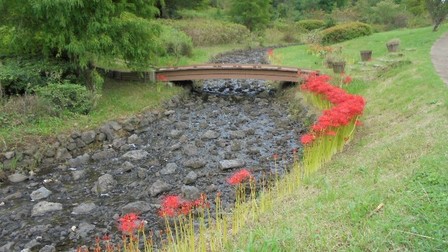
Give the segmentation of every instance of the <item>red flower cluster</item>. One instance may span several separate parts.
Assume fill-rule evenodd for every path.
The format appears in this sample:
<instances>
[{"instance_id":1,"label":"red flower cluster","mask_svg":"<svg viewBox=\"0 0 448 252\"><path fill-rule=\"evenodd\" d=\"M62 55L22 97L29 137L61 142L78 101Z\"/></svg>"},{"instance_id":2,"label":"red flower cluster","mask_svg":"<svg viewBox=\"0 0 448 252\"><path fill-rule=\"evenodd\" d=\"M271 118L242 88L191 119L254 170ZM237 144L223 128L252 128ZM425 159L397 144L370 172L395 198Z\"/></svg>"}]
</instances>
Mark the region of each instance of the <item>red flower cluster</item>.
<instances>
[{"instance_id":1,"label":"red flower cluster","mask_svg":"<svg viewBox=\"0 0 448 252\"><path fill-rule=\"evenodd\" d=\"M304 134L306 135L302 135L301 140L302 144L307 145L305 144L309 144L313 142L315 138L315 135L311 134Z\"/></svg>"},{"instance_id":2,"label":"red flower cluster","mask_svg":"<svg viewBox=\"0 0 448 252\"><path fill-rule=\"evenodd\" d=\"M138 215L134 213L129 213L119 218L119 222L118 229L123 233L128 234L132 234L139 226L141 222Z\"/></svg>"},{"instance_id":3,"label":"red flower cluster","mask_svg":"<svg viewBox=\"0 0 448 252\"><path fill-rule=\"evenodd\" d=\"M267 53L269 57L272 57L274 54L274 50L271 48L267 50Z\"/></svg>"},{"instance_id":4,"label":"red flower cluster","mask_svg":"<svg viewBox=\"0 0 448 252\"><path fill-rule=\"evenodd\" d=\"M343 81L343 83L348 85L349 84L353 81L352 80L351 76L348 75L344 77L342 81Z\"/></svg>"},{"instance_id":5,"label":"red flower cluster","mask_svg":"<svg viewBox=\"0 0 448 252\"><path fill-rule=\"evenodd\" d=\"M227 182L232 185L236 185L241 184L244 180L248 180L254 177L252 175L247 169L243 169L239 171L234 173L231 177L227 179Z\"/></svg>"},{"instance_id":6,"label":"red flower cluster","mask_svg":"<svg viewBox=\"0 0 448 252\"><path fill-rule=\"evenodd\" d=\"M162 202L162 206L158 214L163 217L173 217L181 215L188 215L193 209L198 208L209 208L210 205L205 194L201 194L201 196L198 200L190 201L180 198L182 197L175 195L166 196Z\"/></svg>"},{"instance_id":7,"label":"red flower cluster","mask_svg":"<svg viewBox=\"0 0 448 252\"><path fill-rule=\"evenodd\" d=\"M334 105L331 109L322 111L323 113L312 127L312 131L308 134L302 136L301 140L304 145L312 143L317 136L324 135L335 135L335 130L339 127L345 126L351 123L356 118L362 114L365 106L365 101L363 97L346 93L344 89L329 84L330 76L313 74L308 76L307 80L301 87L302 90L314 93L329 101Z\"/></svg>"}]
</instances>

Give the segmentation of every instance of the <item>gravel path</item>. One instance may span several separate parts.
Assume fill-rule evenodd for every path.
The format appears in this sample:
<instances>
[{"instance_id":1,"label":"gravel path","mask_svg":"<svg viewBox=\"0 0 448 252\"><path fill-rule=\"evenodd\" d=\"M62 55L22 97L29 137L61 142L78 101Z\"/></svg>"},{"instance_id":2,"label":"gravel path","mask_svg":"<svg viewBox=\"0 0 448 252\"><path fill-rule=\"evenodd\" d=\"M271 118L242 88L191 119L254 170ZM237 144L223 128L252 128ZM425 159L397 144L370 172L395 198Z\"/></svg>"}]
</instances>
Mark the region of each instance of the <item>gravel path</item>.
<instances>
[{"instance_id":1,"label":"gravel path","mask_svg":"<svg viewBox=\"0 0 448 252\"><path fill-rule=\"evenodd\" d=\"M431 53L432 61L435 68L437 72L441 77L444 82L448 85L448 33L436 41L436 43L432 46Z\"/></svg>"}]
</instances>

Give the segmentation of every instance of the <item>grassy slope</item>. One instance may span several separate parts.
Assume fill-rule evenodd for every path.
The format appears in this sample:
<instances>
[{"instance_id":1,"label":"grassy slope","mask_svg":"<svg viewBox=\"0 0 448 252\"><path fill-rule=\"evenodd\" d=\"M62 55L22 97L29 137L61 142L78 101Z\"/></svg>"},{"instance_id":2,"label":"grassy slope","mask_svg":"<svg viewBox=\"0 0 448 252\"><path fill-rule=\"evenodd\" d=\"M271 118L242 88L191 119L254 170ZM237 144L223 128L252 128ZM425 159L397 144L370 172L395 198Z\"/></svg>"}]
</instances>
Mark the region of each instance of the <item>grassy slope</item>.
<instances>
[{"instance_id":1,"label":"grassy slope","mask_svg":"<svg viewBox=\"0 0 448 252\"><path fill-rule=\"evenodd\" d=\"M299 191L278 200L276 209L242 231L235 244L230 246L229 251L314 251L337 250L372 251L396 250L427 251L448 251L448 144L448 88L435 73L428 53L435 40L448 30L446 24L438 33L432 33L430 28L396 31L377 34L343 43L344 54L351 59L352 69L347 73L358 77L348 89L365 97L368 102L363 120L365 124L351 143L327 165L311 178L307 180ZM388 58L384 42L396 37L401 39L403 57L411 60L412 64L391 69L372 81L363 81L360 77L371 75L369 71L362 71L356 62L359 57L359 50L373 49L375 59L369 65L382 64L381 58ZM304 46L299 46L275 50L285 65L295 65L316 69L321 60L307 54ZM381 204L385 205L380 211L373 211Z\"/></svg>"},{"instance_id":2,"label":"grassy slope","mask_svg":"<svg viewBox=\"0 0 448 252\"><path fill-rule=\"evenodd\" d=\"M34 123L29 123L10 128L0 128L0 148L4 145L10 147L24 142L35 141L36 138L45 138L73 130L83 130L96 127L105 121L129 116L157 106L164 100L176 94L180 93L180 88L173 88L167 87L162 84L149 84L134 82L119 82L111 80L107 80L105 84L103 94L94 110L88 115L76 115L64 118L51 117L43 118Z\"/></svg>"}]
</instances>

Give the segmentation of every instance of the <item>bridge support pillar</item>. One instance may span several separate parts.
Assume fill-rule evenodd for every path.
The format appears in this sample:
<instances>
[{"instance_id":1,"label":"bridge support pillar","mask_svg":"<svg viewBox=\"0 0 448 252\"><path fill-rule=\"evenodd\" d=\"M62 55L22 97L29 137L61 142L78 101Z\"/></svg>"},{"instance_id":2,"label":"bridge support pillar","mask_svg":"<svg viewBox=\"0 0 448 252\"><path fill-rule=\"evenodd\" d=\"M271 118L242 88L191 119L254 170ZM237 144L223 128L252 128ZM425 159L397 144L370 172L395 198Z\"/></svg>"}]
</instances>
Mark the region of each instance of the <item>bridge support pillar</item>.
<instances>
[{"instance_id":1,"label":"bridge support pillar","mask_svg":"<svg viewBox=\"0 0 448 252\"><path fill-rule=\"evenodd\" d=\"M149 70L151 71L146 72L145 76L147 76L147 81L152 82L156 82L156 75L154 70Z\"/></svg>"}]
</instances>

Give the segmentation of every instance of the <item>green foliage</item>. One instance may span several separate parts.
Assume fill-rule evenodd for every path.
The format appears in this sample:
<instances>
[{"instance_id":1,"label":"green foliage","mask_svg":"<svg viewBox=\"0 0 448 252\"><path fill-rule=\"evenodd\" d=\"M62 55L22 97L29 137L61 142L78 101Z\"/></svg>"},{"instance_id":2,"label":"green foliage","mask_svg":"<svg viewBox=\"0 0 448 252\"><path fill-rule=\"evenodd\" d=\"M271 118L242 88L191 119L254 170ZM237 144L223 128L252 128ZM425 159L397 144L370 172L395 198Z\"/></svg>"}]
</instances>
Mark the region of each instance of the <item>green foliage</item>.
<instances>
[{"instance_id":1,"label":"green foliage","mask_svg":"<svg viewBox=\"0 0 448 252\"><path fill-rule=\"evenodd\" d=\"M425 0L405 0L403 4L407 7L405 8L414 15L417 16L423 15L425 12Z\"/></svg>"},{"instance_id":2,"label":"green foliage","mask_svg":"<svg viewBox=\"0 0 448 252\"><path fill-rule=\"evenodd\" d=\"M331 12L335 7L339 7L339 8L344 6L347 5L348 1L346 0L299 0L301 1L297 1L298 10L299 10L303 13L307 12L311 10L318 10L316 9L322 10L327 12Z\"/></svg>"},{"instance_id":3,"label":"green foliage","mask_svg":"<svg viewBox=\"0 0 448 252\"><path fill-rule=\"evenodd\" d=\"M426 6L433 22L434 27L432 31L436 31L440 25L446 18L448 14L448 1L444 0L425 0Z\"/></svg>"},{"instance_id":4,"label":"green foliage","mask_svg":"<svg viewBox=\"0 0 448 252\"><path fill-rule=\"evenodd\" d=\"M313 19L309 19L305 20L301 20L297 22L297 26L308 31L319 29L325 27L325 21L321 20Z\"/></svg>"},{"instance_id":5,"label":"green foliage","mask_svg":"<svg viewBox=\"0 0 448 252\"><path fill-rule=\"evenodd\" d=\"M127 0L115 2L108 0L100 0L94 1L86 0L43 1L7 0L2 0L0 6L0 23L5 24L15 29L11 40L13 45L12 52L18 54L40 54L48 58L58 57L75 62L81 70L88 67L93 58L100 57L112 61L119 57L131 66L135 68L150 64L161 48L157 38L160 28L154 23L147 20L156 14L157 10L154 6L155 0L142 1L138 0Z\"/></svg>"},{"instance_id":6,"label":"green foliage","mask_svg":"<svg viewBox=\"0 0 448 252\"><path fill-rule=\"evenodd\" d=\"M229 22L216 20L204 19L194 19L192 20L164 20L163 23L167 25L171 26L185 33L191 37L192 41L195 46L206 46L221 45L231 43L240 43L246 40L250 32L245 26Z\"/></svg>"},{"instance_id":7,"label":"green foliage","mask_svg":"<svg viewBox=\"0 0 448 252\"><path fill-rule=\"evenodd\" d=\"M73 113L80 114L88 114L92 110L94 103L92 94L85 86L77 85L79 84L65 83L60 84L58 83L51 83L46 86L35 88L35 91L39 98L49 104L55 114L60 114L65 111L69 111Z\"/></svg>"},{"instance_id":8,"label":"green foliage","mask_svg":"<svg viewBox=\"0 0 448 252\"><path fill-rule=\"evenodd\" d=\"M271 0L232 0L232 6L230 12L232 19L237 23L245 25L249 30L254 31L260 31L264 30L267 26L270 20L272 15Z\"/></svg>"},{"instance_id":9,"label":"green foliage","mask_svg":"<svg viewBox=\"0 0 448 252\"><path fill-rule=\"evenodd\" d=\"M210 1L206 0L191 0L187 1L183 0L159 0L158 6L160 10L161 14L162 17L167 18L176 18L180 16L180 12L181 12L186 9L202 9L208 6Z\"/></svg>"},{"instance_id":10,"label":"green foliage","mask_svg":"<svg viewBox=\"0 0 448 252\"><path fill-rule=\"evenodd\" d=\"M193 46L192 39L187 35L183 32L176 29L172 27L164 25L160 37L161 40L166 53L169 55L178 57L185 56L192 56Z\"/></svg>"},{"instance_id":11,"label":"green foliage","mask_svg":"<svg viewBox=\"0 0 448 252\"><path fill-rule=\"evenodd\" d=\"M373 22L379 24L384 25L387 30L406 27L408 23L409 15L407 11L403 9L403 7L396 3L392 0L386 0L379 2L376 6L372 7Z\"/></svg>"},{"instance_id":12,"label":"green foliage","mask_svg":"<svg viewBox=\"0 0 448 252\"><path fill-rule=\"evenodd\" d=\"M9 58L4 58L0 60L0 82L5 94L8 95L22 94L38 86L43 86L50 82L61 82L65 80L71 81L77 78L72 74L74 67L72 64L62 61L51 60L49 61L43 61L40 59L35 57L31 58L17 57L11 57Z\"/></svg>"},{"instance_id":13,"label":"green foliage","mask_svg":"<svg viewBox=\"0 0 448 252\"><path fill-rule=\"evenodd\" d=\"M322 43L329 44L336 43L352 39L363 36L366 36L372 34L372 27L367 24L359 22L352 22L350 23L340 24L322 31Z\"/></svg>"},{"instance_id":14,"label":"green foliage","mask_svg":"<svg viewBox=\"0 0 448 252\"><path fill-rule=\"evenodd\" d=\"M11 40L13 35L14 30L10 27L6 26L0 26L0 35L1 33L0 40L0 56L9 54L10 49L9 48L11 44Z\"/></svg>"}]
</instances>

